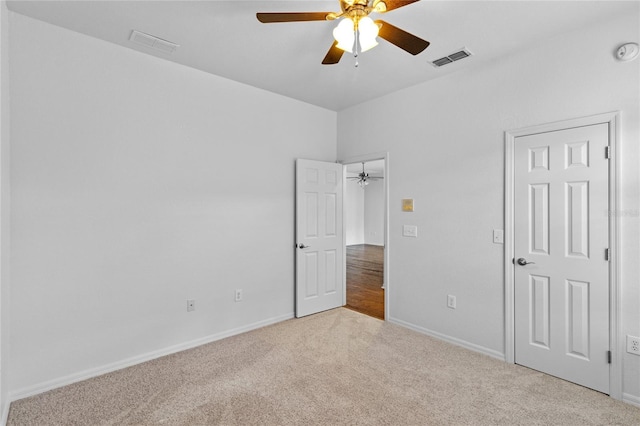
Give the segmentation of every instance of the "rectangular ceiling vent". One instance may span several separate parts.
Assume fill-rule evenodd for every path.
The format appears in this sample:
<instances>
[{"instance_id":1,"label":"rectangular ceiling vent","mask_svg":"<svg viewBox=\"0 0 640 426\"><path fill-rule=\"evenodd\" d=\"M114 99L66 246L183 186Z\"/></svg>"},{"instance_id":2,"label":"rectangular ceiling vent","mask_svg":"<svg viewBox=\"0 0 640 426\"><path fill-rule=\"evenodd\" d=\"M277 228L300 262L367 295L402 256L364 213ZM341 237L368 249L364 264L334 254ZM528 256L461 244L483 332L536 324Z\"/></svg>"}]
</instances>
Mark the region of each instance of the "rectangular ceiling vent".
<instances>
[{"instance_id":1,"label":"rectangular ceiling vent","mask_svg":"<svg viewBox=\"0 0 640 426\"><path fill-rule=\"evenodd\" d=\"M449 64L467 57L471 56L471 53L466 49L464 48L460 50L441 58L435 60L431 63L436 67L441 67L445 65Z\"/></svg>"},{"instance_id":2,"label":"rectangular ceiling vent","mask_svg":"<svg viewBox=\"0 0 640 426\"><path fill-rule=\"evenodd\" d=\"M147 47L153 49L166 53L173 53L179 46L178 44L170 42L148 34L133 30L129 39L129 40L133 42Z\"/></svg>"}]
</instances>

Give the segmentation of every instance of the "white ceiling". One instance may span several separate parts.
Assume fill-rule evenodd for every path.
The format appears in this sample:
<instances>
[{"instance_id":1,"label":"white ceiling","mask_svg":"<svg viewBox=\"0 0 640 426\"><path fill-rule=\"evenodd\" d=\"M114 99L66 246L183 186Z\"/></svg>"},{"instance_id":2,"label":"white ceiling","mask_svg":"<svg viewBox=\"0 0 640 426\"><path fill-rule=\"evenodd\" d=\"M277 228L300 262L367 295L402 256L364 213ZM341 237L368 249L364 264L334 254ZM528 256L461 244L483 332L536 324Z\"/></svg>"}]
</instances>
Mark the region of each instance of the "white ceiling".
<instances>
[{"instance_id":1,"label":"white ceiling","mask_svg":"<svg viewBox=\"0 0 640 426\"><path fill-rule=\"evenodd\" d=\"M535 45L541 41L571 30L627 13L638 13L635 1L422 1L376 16L431 42L426 50L415 57L381 39L377 47L360 55L360 66L355 69L353 57L346 53L338 65L320 65L331 44L335 21L262 24L255 17L255 12L290 11L339 11L338 0L321 1L295 0L282 1L37 1L8 1L9 10L217 75L336 111L468 67L476 67L481 64ZM175 53L169 54L154 51L128 41L132 29L147 33L181 45ZM428 62L453 52L465 46L474 56L438 69Z\"/></svg>"},{"instance_id":2,"label":"white ceiling","mask_svg":"<svg viewBox=\"0 0 640 426\"><path fill-rule=\"evenodd\" d=\"M374 160L365 162L365 172L372 175L381 176L384 174L384 160ZM346 165L347 173L350 174L356 175L362 172L362 163L355 163Z\"/></svg>"}]
</instances>

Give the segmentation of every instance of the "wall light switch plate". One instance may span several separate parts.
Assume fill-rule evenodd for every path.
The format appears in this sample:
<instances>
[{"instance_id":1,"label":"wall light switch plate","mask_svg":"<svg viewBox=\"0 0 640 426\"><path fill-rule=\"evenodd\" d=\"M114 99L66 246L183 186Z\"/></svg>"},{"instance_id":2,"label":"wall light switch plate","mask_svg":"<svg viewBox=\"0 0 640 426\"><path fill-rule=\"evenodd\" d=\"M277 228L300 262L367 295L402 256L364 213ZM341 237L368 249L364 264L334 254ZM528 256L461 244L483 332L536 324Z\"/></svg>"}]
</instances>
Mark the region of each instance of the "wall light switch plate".
<instances>
[{"instance_id":1,"label":"wall light switch plate","mask_svg":"<svg viewBox=\"0 0 640 426\"><path fill-rule=\"evenodd\" d=\"M411 225L403 225L403 236L408 237L412 237L416 238L417 236L418 231L417 230L417 226Z\"/></svg>"},{"instance_id":2,"label":"wall light switch plate","mask_svg":"<svg viewBox=\"0 0 640 426\"><path fill-rule=\"evenodd\" d=\"M493 232L493 243L499 244L503 244L504 242L504 234L503 230L499 229L494 229Z\"/></svg>"}]
</instances>

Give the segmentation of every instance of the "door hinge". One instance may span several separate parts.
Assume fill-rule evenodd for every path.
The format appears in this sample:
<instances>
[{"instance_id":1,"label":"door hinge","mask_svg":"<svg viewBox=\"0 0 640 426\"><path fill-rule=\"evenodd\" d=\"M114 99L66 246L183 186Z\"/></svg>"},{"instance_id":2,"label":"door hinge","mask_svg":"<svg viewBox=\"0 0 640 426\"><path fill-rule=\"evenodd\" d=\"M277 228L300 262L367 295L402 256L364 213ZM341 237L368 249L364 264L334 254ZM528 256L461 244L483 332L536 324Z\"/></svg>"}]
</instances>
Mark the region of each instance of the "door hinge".
<instances>
[{"instance_id":1,"label":"door hinge","mask_svg":"<svg viewBox=\"0 0 640 426\"><path fill-rule=\"evenodd\" d=\"M605 159L610 159L611 157L611 151L610 146L606 146L605 149Z\"/></svg>"},{"instance_id":2,"label":"door hinge","mask_svg":"<svg viewBox=\"0 0 640 426\"><path fill-rule=\"evenodd\" d=\"M607 248L605 250L605 259L606 261L610 261L610 250L611 249Z\"/></svg>"},{"instance_id":3,"label":"door hinge","mask_svg":"<svg viewBox=\"0 0 640 426\"><path fill-rule=\"evenodd\" d=\"M611 364L612 360L612 355L611 351L607 351L607 360L608 364Z\"/></svg>"}]
</instances>

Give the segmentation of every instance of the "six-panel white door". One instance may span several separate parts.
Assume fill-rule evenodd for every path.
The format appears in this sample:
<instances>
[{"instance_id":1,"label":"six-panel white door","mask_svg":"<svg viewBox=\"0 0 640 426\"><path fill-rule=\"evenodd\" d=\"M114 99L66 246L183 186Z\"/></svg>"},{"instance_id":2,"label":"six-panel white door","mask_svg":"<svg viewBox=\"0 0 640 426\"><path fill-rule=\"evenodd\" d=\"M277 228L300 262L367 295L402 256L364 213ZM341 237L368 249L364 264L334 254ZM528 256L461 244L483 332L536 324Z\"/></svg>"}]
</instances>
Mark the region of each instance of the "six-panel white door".
<instances>
[{"instance_id":1,"label":"six-panel white door","mask_svg":"<svg viewBox=\"0 0 640 426\"><path fill-rule=\"evenodd\" d=\"M515 362L605 393L609 393L609 366L607 356L609 348L609 265L604 255L609 242L608 223L608 161L605 157L605 148L608 144L608 124L601 124L519 137L515 141L514 222L515 284Z\"/></svg>"},{"instance_id":2,"label":"six-panel white door","mask_svg":"<svg viewBox=\"0 0 640 426\"><path fill-rule=\"evenodd\" d=\"M340 164L298 159L296 165L296 318L338 307L344 305L343 274L344 239L343 235L343 166Z\"/></svg>"}]
</instances>

